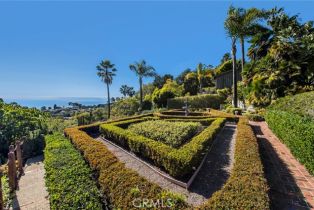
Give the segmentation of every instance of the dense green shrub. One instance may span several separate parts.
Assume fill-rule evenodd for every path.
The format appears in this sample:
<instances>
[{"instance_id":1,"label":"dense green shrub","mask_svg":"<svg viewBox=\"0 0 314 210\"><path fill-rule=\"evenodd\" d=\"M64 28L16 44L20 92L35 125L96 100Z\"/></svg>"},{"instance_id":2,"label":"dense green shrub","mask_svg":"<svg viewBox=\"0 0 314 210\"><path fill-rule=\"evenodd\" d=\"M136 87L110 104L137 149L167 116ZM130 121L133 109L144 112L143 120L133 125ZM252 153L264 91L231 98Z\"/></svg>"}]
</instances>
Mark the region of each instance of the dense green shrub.
<instances>
[{"instance_id":1,"label":"dense green shrub","mask_svg":"<svg viewBox=\"0 0 314 210\"><path fill-rule=\"evenodd\" d=\"M260 121L264 121L265 120L263 116L259 114L254 114L246 113L245 116L251 121L255 121L259 122Z\"/></svg>"},{"instance_id":2,"label":"dense green shrub","mask_svg":"<svg viewBox=\"0 0 314 210\"><path fill-rule=\"evenodd\" d=\"M175 148L177 148L194 136L197 132L201 130L201 124L196 122L171 122L160 120L153 121L147 121L129 125L128 130L135 133L164 143Z\"/></svg>"},{"instance_id":3,"label":"dense green shrub","mask_svg":"<svg viewBox=\"0 0 314 210\"><path fill-rule=\"evenodd\" d=\"M296 156L301 163L310 171L310 173L314 174L314 120L308 117L303 117L293 113L282 111L269 109L266 113L265 119L269 126L279 139L281 139L289 148L294 156Z\"/></svg>"},{"instance_id":4,"label":"dense green shrub","mask_svg":"<svg viewBox=\"0 0 314 210\"><path fill-rule=\"evenodd\" d=\"M112 115L115 116L119 117L124 116L130 116L135 114L139 111L140 105L139 100L134 97L128 97L130 98L125 98L117 101L113 104L112 109Z\"/></svg>"},{"instance_id":5,"label":"dense green shrub","mask_svg":"<svg viewBox=\"0 0 314 210\"><path fill-rule=\"evenodd\" d=\"M7 156L8 150L9 145L17 140L25 139L25 146L23 154L25 158L34 155L42 153L44 142L44 135L48 132L48 128L46 124L46 121L49 116L46 114L36 109L32 108L28 108L20 106L14 103L10 104L7 104L0 100L0 160L3 159Z\"/></svg>"},{"instance_id":6,"label":"dense green shrub","mask_svg":"<svg viewBox=\"0 0 314 210\"><path fill-rule=\"evenodd\" d=\"M15 194L11 192L9 185L9 180L7 174L2 174L1 181L0 179L2 186L1 184L2 188L3 204L4 207L10 207L8 208L12 207L13 198L13 194ZM0 172L1 174L1 169ZM1 206L1 202L0 204Z\"/></svg>"},{"instance_id":7,"label":"dense green shrub","mask_svg":"<svg viewBox=\"0 0 314 210\"><path fill-rule=\"evenodd\" d=\"M44 159L46 174L45 180L48 190L51 209L102 209L102 205L100 201L100 194L92 177L92 172L89 167L85 162L81 155L73 146L70 141L60 134L54 134L52 135L48 135L45 139L47 144L45 150L45 161Z\"/></svg>"},{"instance_id":8,"label":"dense green shrub","mask_svg":"<svg viewBox=\"0 0 314 210\"><path fill-rule=\"evenodd\" d=\"M181 96L183 91L183 90L182 86L178 85L175 81L169 80L168 79L161 89L156 88L153 93L152 96L152 100L154 103L158 108L167 106L167 101L169 98L173 98L177 96Z\"/></svg>"},{"instance_id":9,"label":"dense green shrub","mask_svg":"<svg viewBox=\"0 0 314 210\"><path fill-rule=\"evenodd\" d=\"M291 96L289 96L279 99L274 103L267 108L265 116L266 121L271 129L277 136L280 140L288 146L294 156L296 156L301 163L310 171L310 173L314 174L314 91Z\"/></svg>"},{"instance_id":10,"label":"dense green shrub","mask_svg":"<svg viewBox=\"0 0 314 210\"><path fill-rule=\"evenodd\" d=\"M118 144L123 146L135 153L143 157L150 159L158 166L165 169L169 174L175 177L183 177L189 175L194 171L193 167L197 168L205 154L209 146L217 133L223 125L226 119L221 118L217 118L210 126L206 128L199 134L195 136L187 143L178 149L173 148L160 142L141 136L122 128L118 127L117 124L104 124L100 126L100 131L106 138L111 140Z\"/></svg>"},{"instance_id":11,"label":"dense green shrub","mask_svg":"<svg viewBox=\"0 0 314 210\"><path fill-rule=\"evenodd\" d=\"M270 110L268 109L273 109L287 112L296 114L303 117L309 117L313 119L314 119L314 91L310 91L312 92L308 92L299 94L292 96L288 96L277 100L271 105L266 109Z\"/></svg>"},{"instance_id":12,"label":"dense green shrub","mask_svg":"<svg viewBox=\"0 0 314 210\"><path fill-rule=\"evenodd\" d=\"M91 167L97 174L99 184L106 197L111 204L113 209L139 209L133 206L133 200L136 199L140 200L145 199L154 200L152 201L171 199L173 206L168 209L189 209L189 206L181 199L176 195L164 190L140 176L136 172L125 167L123 163L119 162L117 158L109 151L103 143L95 140L84 132L76 128L69 128L65 130L66 135L70 138L79 151L83 153L84 157Z\"/></svg>"},{"instance_id":13,"label":"dense green shrub","mask_svg":"<svg viewBox=\"0 0 314 210\"><path fill-rule=\"evenodd\" d=\"M201 209L240 209L238 210L247 209L261 209L265 210L270 209L269 200L267 193L268 189L267 183L264 175L262 162L261 161L258 148L257 140L252 129L248 123L247 118L240 118L237 128L236 144L235 149L235 160L231 175L222 189L214 193L212 197L203 205L198 208Z\"/></svg>"},{"instance_id":14,"label":"dense green shrub","mask_svg":"<svg viewBox=\"0 0 314 210\"><path fill-rule=\"evenodd\" d=\"M241 115L242 113L242 108L228 107L226 110L227 113L236 114L237 111L238 115Z\"/></svg>"},{"instance_id":15,"label":"dense green shrub","mask_svg":"<svg viewBox=\"0 0 314 210\"><path fill-rule=\"evenodd\" d=\"M204 95L190 96L182 97L178 97L171 99L169 99L167 105L169 110L170 109L180 109L185 106L186 98L188 101L188 106L191 108L211 108L218 109L220 108L220 104L224 103L225 98L216 94L202 94Z\"/></svg>"},{"instance_id":16,"label":"dense green shrub","mask_svg":"<svg viewBox=\"0 0 314 210\"><path fill-rule=\"evenodd\" d=\"M152 100L148 100L147 101L146 96L144 100L143 99L142 110L151 110L153 105L151 101Z\"/></svg>"}]
</instances>

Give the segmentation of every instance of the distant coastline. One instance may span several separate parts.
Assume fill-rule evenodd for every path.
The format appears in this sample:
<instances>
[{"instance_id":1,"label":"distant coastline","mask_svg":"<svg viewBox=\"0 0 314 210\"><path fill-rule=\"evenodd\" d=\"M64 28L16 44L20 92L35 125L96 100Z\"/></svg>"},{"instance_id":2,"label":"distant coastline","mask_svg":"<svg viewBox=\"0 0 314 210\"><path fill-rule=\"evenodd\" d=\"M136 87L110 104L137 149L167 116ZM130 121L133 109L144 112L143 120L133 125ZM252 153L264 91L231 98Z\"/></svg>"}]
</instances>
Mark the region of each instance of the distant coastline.
<instances>
[{"instance_id":1,"label":"distant coastline","mask_svg":"<svg viewBox=\"0 0 314 210\"><path fill-rule=\"evenodd\" d=\"M69 106L69 102L74 102L79 103L86 106L89 106L101 104L106 104L106 98L88 97L61 97L59 98L37 98L31 99L33 98L17 99L9 99L3 98L3 99L6 103L10 103L15 102L22 106L26 106L32 108L39 108L39 109L44 106L48 108L49 107L53 107L55 103L58 107L67 107Z\"/></svg>"}]
</instances>

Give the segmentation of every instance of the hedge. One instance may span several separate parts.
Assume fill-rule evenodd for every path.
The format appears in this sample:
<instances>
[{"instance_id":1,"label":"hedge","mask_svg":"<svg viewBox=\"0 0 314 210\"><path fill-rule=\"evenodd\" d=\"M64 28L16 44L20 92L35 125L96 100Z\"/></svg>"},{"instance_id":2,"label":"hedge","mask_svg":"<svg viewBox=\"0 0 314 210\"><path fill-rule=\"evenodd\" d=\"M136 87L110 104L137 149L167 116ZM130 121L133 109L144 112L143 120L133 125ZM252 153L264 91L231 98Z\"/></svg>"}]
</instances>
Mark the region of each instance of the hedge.
<instances>
[{"instance_id":1,"label":"hedge","mask_svg":"<svg viewBox=\"0 0 314 210\"><path fill-rule=\"evenodd\" d=\"M170 111L165 111L161 112L162 114L167 115L183 116L185 116L185 111L179 110L168 110ZM209 114L208 112L192 111L194 112L190 112L189 111L188 116L204 116L204 115L208 116Z\"/></svg>"},{"instance_id":2,"label":"hedge","mask_svg":"<svg viewBox=\"0 0 314 210\"><path fill-rule=\"evenodd\" d=\"M178 149L173 148L160 142L138 135L117 126L117 124L104 124L100 126L101 133L108 139L118 144L143 157L152 160L156 166L166 170L171 175L178 178L184 177L192 174L194 170L193 168L197 168L205 154L209 146L217 133L224 124L225 120L224 118L217 118L210 126L206 128L199 134L195 136L187 143Z\"/></svg>"},{"instance_id":3,"label":"hedge","mask_svg":"<svg viewBox=\"0 0 314 210\"><path fill-rule=\"evenodd\" d=\"M138 173L125 167L123 163L119 162L117 158L109 151L103 143L96 141L86 133L76 128L69 128L65 130L65 134L69 137L78 150L82 152L84 157L96 174L100 187L107 199L111 204L112 209L139 209L138 207L134 207L133 202L135 200L139 202L144 199L153 200L153 201L170 199L175 204L169 209L188 209L189 207L180 197L167 191L163 190L158 186L148 181L144 178L138 175Z\"/></svg>"},{"instance_id":4,"label":"hedge","mask_svg":"<svg viewBox=\"0 0 314 210\"><path fill-rule=\"evenodd\" d=\"M45 159L44 161L45 165L46 175L45 179L49 194L50 205L51 209L102 209L102 204L100 200L100 193L97 188L96 184L92 177L92 172L78 151L73 146L68 139L67 139L61 134L53 134L45 137L46 143L46 147L44 151Z\"/></svg>"},{"instance_id":5,"label":"hedge","mask_svg":"<svg viewBox=\"0 0 314 210\"><path fill-rule=\"evenodd\" d=\"M309 117L313 119L314 121L314 91L303 93L297 95L289 96L284 97L277 100L267 108L268 110L273 109L271 110L276 110L285 111L291 113L296 114L303 117Z\"/></svg>"},{"instance_id":6,"label":"hedge","mask_svg":"<svg viewBox=\"0 0 314 210\"><path fill-rule=\"evenodd\" d=\"M101 124L108 123L120 122L121 121L140 119L144 117L152 117L153 115L152 113L148 113L148 114L137 115L129 117L121 118L110 120L103 122L99 122L87 125L79 126L77 127L78 129L88 133L97 133L99 131L99 127Z\"/></svg>"},{"instance_id":7,"label":"hedge","mask_svg":"<svg viewBox=\"0 0 314 210\"><path fill-rule=\"evenodd\" d=\"M159 118L162 119L203 119L208 118L211 116L209 115L197 116L193 116L187 115L189 116L175 115L168 115L167 113L163 113L163 112L161 113L154 113L154 116Z\"/></svg>"},{"instance_id":8,"label":"hedge","mask_svg":"<svg viewBox=\"0 0 314 210\"><path fill-rule=\"evenodd\" d=\"M266 121L271 129L282 142L288 146L294 156L308 169L310 173L314 175L314 121L309 117L303 117L296 114L283 111L275 110L267 110L265 117Z\"/></svg>"},{"instance_id":9,"label":"hedge","mask_svg":"<svg viewBox=\"0 0 314 210\"><path fill-rule=\"evenodd\" d=\"M277 100L266 109L265 119L269 126L276 135L282 142L288 146L294 156L307 168L310 173L314 175L314 91L299 94L292 96L288 96L281 98Z\"/></svg>"},{"instance_id":10,"label":"hedge","mask_svg":"<svg viewBox=\"0 0 314 210\"><path fill-rule=\"evenodd\" d=\"M167 104L168 109L180 109L185 106L185 103L187 99L188 103L189 108L211 108L218 109L220 108L220 104L223 104L225 99L224 97L220 96L217 94L205 94L201 95L191 96L182 97L178 97L170 99L168 99Z\"/></svg>"},{"instance_id":11,"label":"hedge","mask_svg":"<svg viewBox=\"0 0 314 210\"><path fill-rule=\"evenodd\" d=\"M134 124L131 124L128 128L128 130L136 134L141 135L166 144L172 147L177 148L189 140L195 135L202 130L202 125L198 122L172 122L161 120L146 121Z\"/></svg>"},{"instance_id":12,"label":"hedge","mask_svg":"<svg viewBox=\"0 0 314 210\"><path fill-rule=\"evenodd\" d=\"M202 124L204 126L209 126L212 122L216 120L216 118L212 118L200 119L184 119L175 118L171 119L164 119L165 121L178 122L198 122Z\"/></svg>"},{"instance_id":13,"label":"hedge","mask_svg":"<svg viewBox=\"0 0 314 210\"><path fill-rule=\"evenodd\" d=\"M201 209L237 209L241 210L246 209L261 209L265 210L270 209L268 194L268 186L264 176L263 167L259 153L257 141L253 131L246 118L240 118L237 128L236 144L235 149L235 160L231 175L222 189L214 193L212 197L203 205L198 208Z\"/></svg>"}]
</instances>

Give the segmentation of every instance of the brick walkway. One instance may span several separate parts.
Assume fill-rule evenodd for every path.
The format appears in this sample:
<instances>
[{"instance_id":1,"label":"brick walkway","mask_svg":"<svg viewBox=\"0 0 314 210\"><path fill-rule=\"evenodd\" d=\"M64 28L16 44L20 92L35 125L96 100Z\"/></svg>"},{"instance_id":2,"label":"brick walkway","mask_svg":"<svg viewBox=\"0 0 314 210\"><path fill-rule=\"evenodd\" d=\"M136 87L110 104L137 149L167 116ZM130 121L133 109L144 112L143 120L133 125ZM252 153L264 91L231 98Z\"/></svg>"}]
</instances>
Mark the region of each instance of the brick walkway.
<instances>
[{"instance_id":1,"label":"brick walkway","mask_svg":"<svg viewBox=\"0 0 314 210\"><path fill-rule=\"evenodd\" d=\"M271 204L273 209L314 209L314 179L305 168L291 153L289 149L274 135L265 122L250 122L258 139L262 159L267 180L270 187L269 196L270 196Z\"/></svg>"},{"instance_id":2,"label":"brick walkway","mask_svg":"<svg viewBox=\"0 0 314 210\"><path fill-rule=\"evenodd\" d=\"M44 177L45 173L43 161L43 156L36 156L36 157L28 159L25 165L24 170L24 175L20 179L18 183L19 187L16 192L16 196L13 201L13 209L30 210L49 210L50 208L48 197L48 193L45 186L45 182Z\"/></svg>"}]
</instances>

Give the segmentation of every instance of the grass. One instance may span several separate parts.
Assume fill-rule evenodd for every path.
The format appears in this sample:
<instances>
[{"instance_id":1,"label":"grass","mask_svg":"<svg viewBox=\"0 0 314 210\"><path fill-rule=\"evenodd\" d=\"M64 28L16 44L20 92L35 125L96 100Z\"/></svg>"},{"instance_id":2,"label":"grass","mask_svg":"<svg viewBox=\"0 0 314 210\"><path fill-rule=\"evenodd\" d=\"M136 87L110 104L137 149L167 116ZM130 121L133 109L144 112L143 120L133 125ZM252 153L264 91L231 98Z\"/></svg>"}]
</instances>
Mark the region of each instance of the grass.
<instances>
[{"instance_id":1,"label":"grass","mask_svg":"<svg viewBox=\"0 0 314 210\"><path fill-rule=\"evenodd\" d=\"M129 126L128 130L137 134L142 135L148 138L165 143L166 144L175 148L177 148L183 144L188 140L194 136L198 131L201 131L202 127L200 123L196 122L171 122L160 120L156 120L154 121L145 121L140 123L132 124Z\"/></svg>"}]
</instances>

